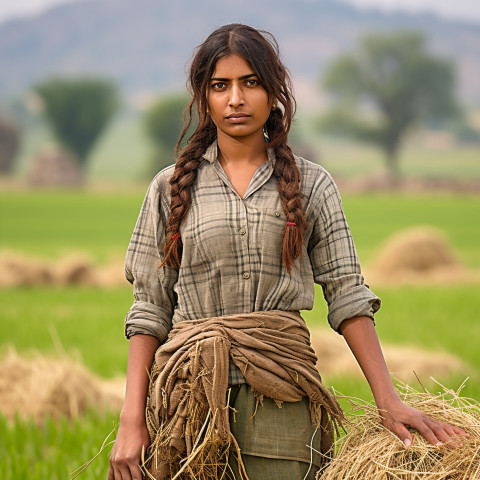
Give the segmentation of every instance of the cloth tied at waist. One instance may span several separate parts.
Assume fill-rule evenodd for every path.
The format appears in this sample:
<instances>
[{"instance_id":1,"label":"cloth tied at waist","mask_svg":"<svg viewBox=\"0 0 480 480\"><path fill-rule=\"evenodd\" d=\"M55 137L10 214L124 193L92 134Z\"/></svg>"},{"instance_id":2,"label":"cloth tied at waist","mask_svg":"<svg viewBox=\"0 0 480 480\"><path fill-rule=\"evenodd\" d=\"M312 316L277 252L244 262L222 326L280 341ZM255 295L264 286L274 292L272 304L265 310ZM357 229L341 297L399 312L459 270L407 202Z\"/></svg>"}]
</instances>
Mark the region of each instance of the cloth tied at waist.
<instances>
[{"instance_id":1,"label":"cloth tied at waist","mask_svg":"<svg viewBox=\"0 0 480 480\"><path fill-rule=\"evenodd\" d=\"M280 408L283 402L297 402L307 395L309 399L312 422L320 429L327 427L325 412L330 427L342 421L343 413L337 401L323 384L315 366L317 358L310 344L309 332L302 317L296 312L273 310L243 314L235 314L181 322L175 324L169 335L167 342L158 348L151 371L149 391L146 414L147 425L152 442L148 450L144 466L148 477L156 480L188 478L220 478L219 472L225 471L229 451L236 453L241 462L240 451L230 430L227 391L230 358L241 371L260 404L264 396L271 397ZM329 452L333 439L329 434L328 441L322 443L322 453Z\"/></svg>"}]
</instances>

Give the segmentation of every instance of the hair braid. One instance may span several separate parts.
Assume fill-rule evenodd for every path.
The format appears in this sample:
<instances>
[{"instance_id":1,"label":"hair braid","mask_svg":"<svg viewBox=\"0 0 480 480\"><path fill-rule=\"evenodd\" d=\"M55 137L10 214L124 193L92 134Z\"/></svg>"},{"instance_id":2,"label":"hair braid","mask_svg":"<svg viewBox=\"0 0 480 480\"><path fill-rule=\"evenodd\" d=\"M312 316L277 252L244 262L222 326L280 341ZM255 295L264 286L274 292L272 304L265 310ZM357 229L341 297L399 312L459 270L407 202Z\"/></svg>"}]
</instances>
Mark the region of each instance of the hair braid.
<instances>
[{"instance_id":1,"label":"hair braid","mask_svg":"<svg viewBox=\"0 0 480 480\"><path fill-rule=\"evenodd\" d=\"M191 205L191 188L197 177L197 169L201 162L201 157L216 135L216 130L213 124L209 118L204 118L200 123L184 150L180 154L175 166L174 172L169 181L170 185L170 213L167 224L164 251L164 259L158 268L162 267L165 263L174 268L179 268L181 261L183 249L183 244L179 234L181 222L187 213ZM193 100L187 108L190 113L190 118L184 129L176 148L178 153L180 143L191 121L191 111Z\"/></svg>"},{"instance_id":2,"label":"hair braid","mask_svg":"<svg viewBox=\"0 0 480 480\"><path fill-rule=\"evenodd\" d=\"M284 229L282 247L282 260L286 267L288 273L290 273L294 260L301 256L303 245L304 232L306 225L306 221L303 209L302 194L300 191L300 173L290 148L286 143L282 143L275 148L276 160L274 174L277 180L277 189L279 193L282 207L286 217L287 223ZM292 222L295 225L287 225Z\"/></svg>"}]
</instances>

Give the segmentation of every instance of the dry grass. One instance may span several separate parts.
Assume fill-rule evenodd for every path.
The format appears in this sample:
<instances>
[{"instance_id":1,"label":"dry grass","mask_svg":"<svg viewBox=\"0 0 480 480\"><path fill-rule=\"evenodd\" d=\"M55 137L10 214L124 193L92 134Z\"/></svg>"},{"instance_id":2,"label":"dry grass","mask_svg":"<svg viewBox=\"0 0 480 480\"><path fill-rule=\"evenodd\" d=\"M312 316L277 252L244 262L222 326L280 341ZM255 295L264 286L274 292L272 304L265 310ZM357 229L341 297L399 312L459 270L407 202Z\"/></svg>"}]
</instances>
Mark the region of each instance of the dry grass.
<instances>
[{"instance_id":1,"label":"dry grass","mask_svg":"<svg viewBox=\"0 0 480 480\"><path fill-rule=\"evenodd\" d=\"M349 433L340 441L337 454L328 468L319 476L319 480L366 480L471 480L480 478L480 405L476 401L460 397L458 393L443 387L443 393L437 395L426 392L421 393L406 385L400 385L400 395L405 403L424 412L433 418L460 427L470 435L470 439L464 439L461 449L432 445L417 432L413 431L413 443L409 448L405 448L401 440L383 426L375 406L356 399L350 399L354 412L350 417Z\"/></svg>"},{"instance_id":2,"label":"dry grass","mask_svg":"<svg viewBox=\"0 0 480 480\"><path fill-rule=\"evenodd\" d=\"M38 426L48 417L58 420L63 417L70 419L82 415L86 409L93 407L101 411L108 409L114 411L120 411L123 402L124 390L124 380L102 380L89 372L79 364L67 358L49 358L39 354L33 354L28 357L21 357L14 349L10 349L0 364L0 412L13 422L17 413L22 418L32 418Z\"/></svg>"},{"instance_id":3,"label":"dry grass","mask_svg":"<svg viewBox=\"0 0 480 480\"><path fill-rule=\"evenodd\" d=\"M0 287L13 287L43 285L57 285L61 286L72 285L111 287L129 285L124 276L124 260L114 261L104 266L96 266L87 255L80 253L73 253L56 261L38 259L15 252L3 252L0 256Z\"/></svg>"},{"instance_id":4,"label":"dry grass","mask_svg":"<svg viewBox=\"0 0 480 480\"><path fill-rule=\"evenodd\" d=\"M462 265L456 257L450 244L442 231L432 227L413 227L399 232L387 239L382 245L374 263L365 274L370 283L383 285L394 284L443 284L480 283L480 272L468 269Z\"/></svg>"},{"instance_id":5,"label":"dry grass","mask_svg":"<svg viewBox=\"0 0 480 480\"><path fill-rule=\"evenodd\" d=\"M416 381L417 375L421 378L428 378L432 376L437 378L446 377L452 373L459 372L466 374L470 369L463 361L450 353L425 350L417 347L392 345L382 345L383 351L390 374L397 379L404 382ZM334 332L325 328L311 329L311 342L318 358L317 366L322 376L326 378L341 375L363 377L362 372L343 338Z\"/></svg>"}]
</instances>

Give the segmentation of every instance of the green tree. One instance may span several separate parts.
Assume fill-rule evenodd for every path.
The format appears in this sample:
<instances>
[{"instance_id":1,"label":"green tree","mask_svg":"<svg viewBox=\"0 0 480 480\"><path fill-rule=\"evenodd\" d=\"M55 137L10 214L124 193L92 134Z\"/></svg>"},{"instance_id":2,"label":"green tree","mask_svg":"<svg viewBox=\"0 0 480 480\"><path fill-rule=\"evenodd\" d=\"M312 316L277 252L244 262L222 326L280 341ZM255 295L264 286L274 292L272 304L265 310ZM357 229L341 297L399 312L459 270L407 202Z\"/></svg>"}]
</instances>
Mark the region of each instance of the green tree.
<instances>
[{"instance_id":1,"label":"green tree","mask_svg":"<svg viewBox=\"0 0 480 480\"><path fill-rule=\"evenodd\" d=\"M335 99L333 106L323 119L322 124L327 129L352 135L380 146L385 153L387 167L390 177L395 181L399 176L399 151L402 141L409 130L423 121L427 121L432 118L447 118L458 115L459 110L455 98L455 69L452 61L433 57L427 50L424 36L416 32L401 31L390 34L370 34L362 38L356 51L338 58L328 67L323 79L323 86Z\"/></svg>"},{"instance_id":2,"label":"green tree","mask_svg":"<svg viewBox=\"0 0 480 480\"><path fill-rule=\"evenodd\" d=\"M51 78L36 86L35 90L43 100L44 106L44 112L58 141L76 155L81 164L84 164L92 147L103 131L117 109L119 104L116 87L111 81L98 78L81 78L73 79Z\"/></svg>"},{"instance_id":3,"label":"green tree","mask_svg":"<svg viewBox=\"0 0 480 480\"><path fill-rule=\"evenodd\" d=\"M181 94L176 94L163 97L154 103L146 113L144 119L146 131L155 146L155 169L162 168L170 164L174 163L174 150L183 129L183 113L185 108L188 104L188 97ZM187 133L186 138L192 133L196 124L195 117Z\"/></svg>"},{"instance_id":4,"label":"green tree","mask_svg":"<svg viewBox=\"0 0 480 480\"><path fill-rule=\"evenodd\" d=\"M20 129L14 122L6 118L0 118L0 174L9 173L12 171L14 160L17 153L20 141Z\"/></svg>"}]
</instances>

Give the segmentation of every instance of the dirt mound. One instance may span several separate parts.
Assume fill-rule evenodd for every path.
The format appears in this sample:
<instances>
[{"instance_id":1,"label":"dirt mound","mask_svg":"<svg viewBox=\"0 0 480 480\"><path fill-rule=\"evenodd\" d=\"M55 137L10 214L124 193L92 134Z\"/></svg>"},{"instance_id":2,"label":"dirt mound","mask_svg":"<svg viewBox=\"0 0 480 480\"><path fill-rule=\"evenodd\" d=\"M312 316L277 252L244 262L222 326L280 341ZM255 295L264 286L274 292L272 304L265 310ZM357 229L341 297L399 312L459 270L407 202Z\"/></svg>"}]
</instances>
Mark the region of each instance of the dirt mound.
<instances>
[{"instance_id":1,"label":"dirt mound","mask_svg":"<svg viewBox=\"0 0 480 480\"><path fill-rule=\"evenodd\" d=\"M427 379L432 376L437 378L445 377L454 372L461 372L465 373L468 369L462 361L453 355L447 353L433 352L415 347L404 346L382 345L383 351L390 374L394 377L404 382L416 381L415 373L421 379ZM322 376L328 378L333 376L344 375L363 376L361 370L343 338L334 332L323 328L318 328L311 331L311 341L318 358L318 368Z\"/></svg>"},{"instance_id":2,"label":"dirt mound","mask_svg":"<svg viewBox=\"0 0 480 480\"><path fill-rule=\"evenodd\" d=\"M480 278L479 272L468 271L457 259L450 244L442 231L431 227L415 227L398 232L385 241L373 265L364 274L370 283L458 283L478 282Z\"/></svg>"},{"instance_id":3,"label":"dirt mound","mask_svg":"<svg viewBox=\"0 0 480 480\"><path fill-rule=\"evenodd\" d=\"M5 415L10 421L14 420L16 411L23 418L32 417L37 424L41 424L47 416L57 420L63 417L70 419L77 417L84 413L87 408L94 407L102 411L106 410L119 411L123 403L124 389L124 383L123 379L115 380L102 380L87 371L84 367L66 358L60 359L49 358L39 354L27 358L19 356L15 350L11 349L0 364L0 412Z\"/></svg>"},{"instance_id":4,"label":"dirt mound","mask_svg":"<svg viewBox=\"0 0 480 480\"><path fill-rule=\"evenodd\" d=\"M104 266L96 266L86 254L74 253L64 257L57 261L41 260L30 257L14 252L3 252L0 256L0 287L10 287L44 285L78 285L107 287L124 286L129 285L124 276L124 260L118 260Z\"/></svg>"}]
</instances>

